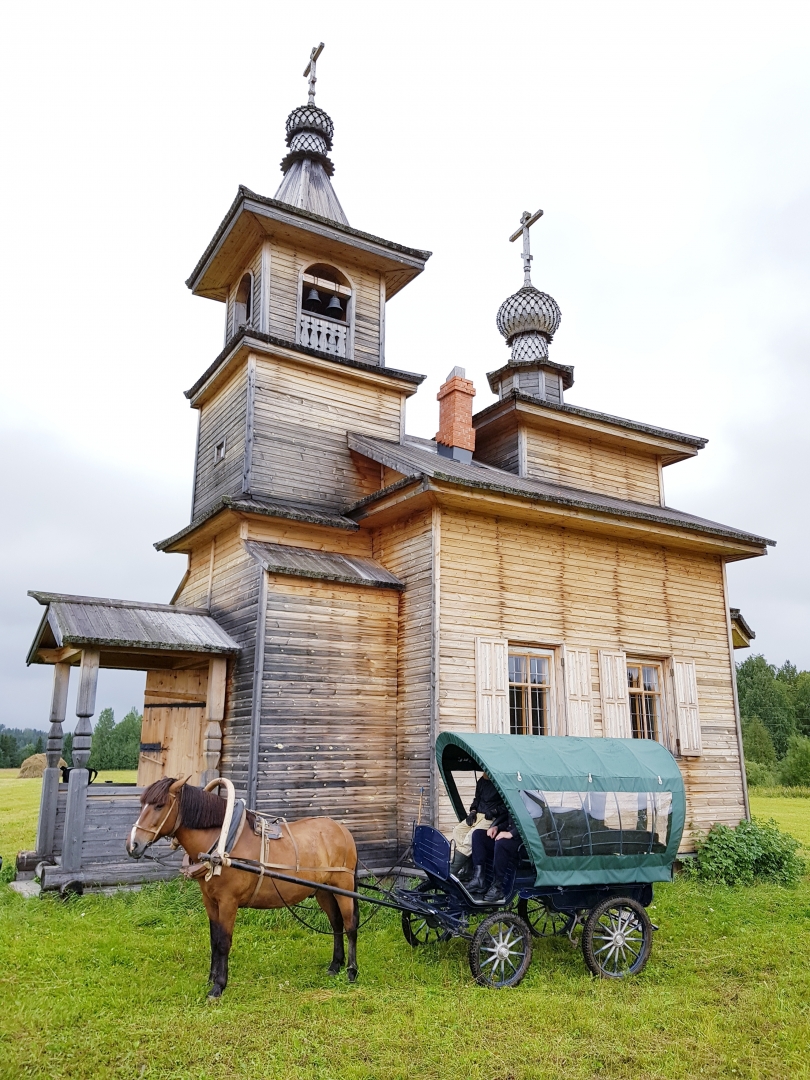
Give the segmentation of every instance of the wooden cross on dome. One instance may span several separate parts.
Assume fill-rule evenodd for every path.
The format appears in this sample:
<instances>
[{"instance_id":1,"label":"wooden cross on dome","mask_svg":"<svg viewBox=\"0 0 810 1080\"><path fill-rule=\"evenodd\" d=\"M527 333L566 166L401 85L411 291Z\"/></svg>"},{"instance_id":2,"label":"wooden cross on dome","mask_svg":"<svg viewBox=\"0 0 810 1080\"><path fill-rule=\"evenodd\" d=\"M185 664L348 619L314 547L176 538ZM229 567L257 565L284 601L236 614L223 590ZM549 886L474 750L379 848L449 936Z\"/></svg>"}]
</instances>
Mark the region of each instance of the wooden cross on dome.
<instances>
[{"instance_id":1,"label":"wooden cross on dome","mask_svg":"<svg viewBox=\"0 0 810 1080\"><path fill-rule=\"evenodd\" d=\"M311 51L309 63L304 71L304 77L308 77L309 86L308 101L308 105L314 105L316 77L316 62L324 48L324 44L322 41L317 47L313 47Z\"/></svg>"},{"instance_id":2,"label":"wooden cross on dome","mask_svg":"<svg viewBox=\"0 0 810 1080\"><path fill-rule=\"evenodd\" d=\"M510 236L509 241L513 242L522 235L523 241L524 287L531 286L530 269L530 264L532 260L532 256L530 252L530 244L529 229L543 214L542 208L532 215L526 210L521 217L521 227Z\"/></svg>"}]
</instances>

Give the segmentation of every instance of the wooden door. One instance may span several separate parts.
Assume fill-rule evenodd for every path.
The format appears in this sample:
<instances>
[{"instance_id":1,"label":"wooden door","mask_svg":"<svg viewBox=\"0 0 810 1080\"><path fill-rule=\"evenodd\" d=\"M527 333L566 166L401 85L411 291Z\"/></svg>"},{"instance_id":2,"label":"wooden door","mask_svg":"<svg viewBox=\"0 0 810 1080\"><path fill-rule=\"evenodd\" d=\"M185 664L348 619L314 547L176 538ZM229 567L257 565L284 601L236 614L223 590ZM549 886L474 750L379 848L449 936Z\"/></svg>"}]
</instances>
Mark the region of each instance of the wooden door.
<instances>
[{"instance_id":1,"label":"wooden door","mask_svg":"<svg viewBox=\"0 0 810 1080\"><path fill-rule=\"evenodd\" d=\"M206 722L206 700L208 681L208 665L204 668L178 671L151 671L147 673L138 775L138 785L147 786L163 776L189 776L192 784L199 784L204 767L203 750Z\"/></svg>"}]
</instances>

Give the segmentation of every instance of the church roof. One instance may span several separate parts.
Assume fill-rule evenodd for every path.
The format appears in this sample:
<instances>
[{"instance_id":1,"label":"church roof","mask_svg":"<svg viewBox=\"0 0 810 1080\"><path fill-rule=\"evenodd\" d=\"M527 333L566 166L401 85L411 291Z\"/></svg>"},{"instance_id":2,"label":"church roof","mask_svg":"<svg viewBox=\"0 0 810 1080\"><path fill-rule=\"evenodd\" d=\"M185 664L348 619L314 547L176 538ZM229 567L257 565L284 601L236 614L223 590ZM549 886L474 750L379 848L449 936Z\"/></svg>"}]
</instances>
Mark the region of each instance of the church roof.
<instances>
[{"instance_id":1,"label":"church roof","mask_svg":"<svg viewBox=\"0 0 810 1080\"><path fill-rule=\"evenodd\" d=\"M474 460L468 464L438 454L435 444L425 439L414 439L407 436L403 444L361 434L349 433L348 442L351 449L413 480L421 477L440 480L470 488L484 489L511 495L537 502L594 511L613 516L647 521L762 546L775 546L775 541L665 506L636 502L587 491L535 478L523 477ZM350 515L379 499L384 492L379 492L360 501L346 511Z\"/></svg>"},{"instance_id":2,"label":"church roof","mask_svg":"<svg viewBox=\"0 0 810 1080\"><path fill-rule=\"evenodd\" d=\"M30 591L29 595L47 608L28 655L27 663L43 662L39 649L59 649L69 646L98 648L103 651L198 653L213 655L236 655L241 647L218 624L205 609L35 591ZM129 666L121 663L106 665L102 654L102 666Z\"/></svg>"},{"instance_id":3,"label":"church roof","mask_svg":"<svg viewBox=\"0 0 810 1080\"><path fill-rule=\"evenodd\" d=\"M318 350L259 331L252 327L244 326L227 344L211 364L190 389L185 392L185 397L193 402L209 381L242 346L243 342L274 346L283 349L293 350L298 354L303 353L329 363L388 377L406 382L417 386L425 380L426 375L410 372L331 354L326 354Z\"/></svg>"},{"instance_id":4,"label":"church roof","mask_svg":"<svg viewBox=\"0 0 810 1080\"><path fill-rule=\"evenodd\" d=\"M404 583L375 560L329 551L299 548L285 545L245 540L245 547L249 554L270 573L300 577L322 579L383 588L404 589Z\"/></svg>"},{"instance_id":5,"label":"church roof","mask_svg":"<svg viewBox=\"0 0 810 1080\"><path fill-rule=\"evenodd\" d=\"M423 270L431 252L406 246L351 227L341 222L281 200L260 195L240 184L236 197L186 282L187 287L196 294L220 300L225 300L232 275L232 251L221 268L217 266L222 247L239 248L242 243L255 246L256 228L279 235L291 230L300 238L301 230L310 234L327 255L329 243L363 252L386 276L386 296L390 298ZM239 234L243 231L247 234L243 239Z\"/></svg>"}]
</instances>

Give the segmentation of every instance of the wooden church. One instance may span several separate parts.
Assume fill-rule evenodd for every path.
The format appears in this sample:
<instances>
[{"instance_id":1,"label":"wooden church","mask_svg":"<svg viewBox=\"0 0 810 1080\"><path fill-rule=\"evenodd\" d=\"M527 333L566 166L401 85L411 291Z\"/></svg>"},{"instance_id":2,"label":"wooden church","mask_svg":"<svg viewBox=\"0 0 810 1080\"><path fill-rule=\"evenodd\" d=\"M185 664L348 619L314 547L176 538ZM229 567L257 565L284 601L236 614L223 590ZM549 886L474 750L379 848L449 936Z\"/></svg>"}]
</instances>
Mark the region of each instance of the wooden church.
<instances>
[{"instance_id":1,"label":"wooden church","mask_svg":"<svg viewBox=\"0 0 810 1080\"><path fill-rule=\"evenodd\" d=\"M385 366L386 302L422 272L430 255L351 227L331 184L333 121L314 101L317 49L308 65L309 101L288 116L282 183L272 199L241 188L187 282L194 294L223 304L226 344L185 395L199 417L191 521L156 547L188 555L188 569L168 606L33 592L45 609L28 661L55 664L53 708L37 851L20 857L23 869L38 864L44 887L57 887L71 877L92 886L165 873L128 864L122 846L140 787L91 785L80 767L62 784L57 771L70 669L80 668L74 765L88 762L98 666L147 670L139 786L165 775L190 774L194 783L227 775L252 807L289 818L324 813L347 823L367 864L383 868L406 846L417 817L449 830L455 819L437 784L432 747L441 730L657 739L677 757L687 786L687 824L703 831L716 821L734 824L747 814L725 563L765 554L769 540L665 505L662 470L697 454L707 440L565 403L574 369L551 360L549 348L561 320L557 303L531 283L528 213L511 239L523 240L524 282L496 314L508 352L487 378L495 399L474 413L475 388L457 366L440 389L436 440L407 435L404 407L425 376Z\"/></svg>"}]
</instances>

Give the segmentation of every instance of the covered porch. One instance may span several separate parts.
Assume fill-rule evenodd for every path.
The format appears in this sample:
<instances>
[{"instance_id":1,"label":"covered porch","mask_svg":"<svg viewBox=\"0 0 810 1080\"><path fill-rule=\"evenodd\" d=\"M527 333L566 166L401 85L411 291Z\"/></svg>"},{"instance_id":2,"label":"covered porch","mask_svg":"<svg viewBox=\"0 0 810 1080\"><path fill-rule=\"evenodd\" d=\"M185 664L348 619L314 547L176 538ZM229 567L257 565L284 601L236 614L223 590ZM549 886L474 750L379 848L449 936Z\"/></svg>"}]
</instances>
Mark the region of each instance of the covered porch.
<instances>
[{"instance_id":1,"label":"covered porch","mask_svg":"<svg viewBox=\"0 0 810 1080\"><path fill-rule=\"evenodd\" d=\"M228 679L228 661L239 653L241 647L202 609L32 591L28 593L46 608L26 662L53 665L54 671L49 730L35 851L19 853L17 865L19 875L31 875L38 870L43 890L90 888L141 883L176 876L181 859L176 855L157 862L135 863L126 856L124 842L139 812L139 799L144 788L163 775L186 776L196 785L218 777ZM137 784L91 784L89 770L98 673L101 668L147 672ZM78 668L77 719L73 739L73 765L64 783L58 763L62 754L69 682L72 668Z\"/></svg>"}]
</instances>

